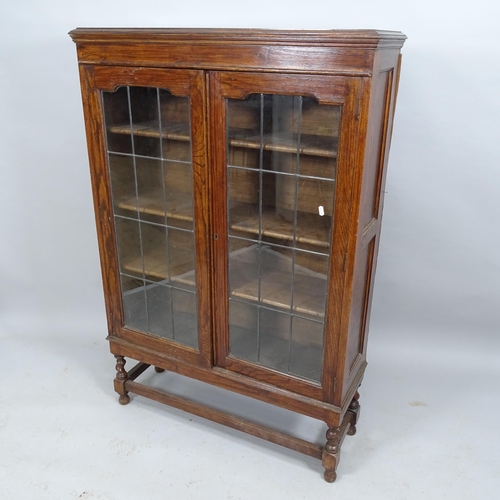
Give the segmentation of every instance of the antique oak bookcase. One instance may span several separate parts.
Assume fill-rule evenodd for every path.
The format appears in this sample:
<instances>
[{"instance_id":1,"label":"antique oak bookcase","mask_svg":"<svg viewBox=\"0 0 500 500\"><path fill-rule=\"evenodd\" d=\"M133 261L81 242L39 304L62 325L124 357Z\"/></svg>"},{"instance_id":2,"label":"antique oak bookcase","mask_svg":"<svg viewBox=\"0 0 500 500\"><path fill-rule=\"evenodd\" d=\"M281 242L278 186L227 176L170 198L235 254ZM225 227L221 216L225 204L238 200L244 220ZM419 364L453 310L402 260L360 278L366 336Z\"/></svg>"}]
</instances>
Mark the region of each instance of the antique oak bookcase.
<instances>
[{"instance_id":1,"label":"antique oak bookcase","mask_svg":"<svg viewBox=\"0 0 500 500\"><path fill-rule=\"evenodd\" d=\"M404 35L398 32L367 30L347 31L201 30L178 29L76 29L70 33L77 46L111 352L117 357L114 386L121 404L129 403L129 393L139 394L323 460L325 480L334 482L343 438L355 434L359 411L358 390L365 370L368 325L381 223L385 179ZM152 365L158 372L168 370L318 419L327 423L326 443L323 447L140 383L135 379ZM125 356L139 362L127 372Z\"/></svg>"}]
</instances>

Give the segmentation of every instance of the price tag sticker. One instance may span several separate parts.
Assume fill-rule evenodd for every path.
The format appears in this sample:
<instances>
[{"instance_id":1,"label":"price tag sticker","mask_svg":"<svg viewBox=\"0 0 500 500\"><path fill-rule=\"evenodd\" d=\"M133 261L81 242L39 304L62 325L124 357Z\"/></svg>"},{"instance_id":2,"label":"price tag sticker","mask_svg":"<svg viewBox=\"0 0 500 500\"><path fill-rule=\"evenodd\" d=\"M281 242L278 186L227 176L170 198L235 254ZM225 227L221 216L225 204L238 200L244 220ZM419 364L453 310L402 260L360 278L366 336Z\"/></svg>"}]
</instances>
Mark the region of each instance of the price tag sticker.
<instances>
[{"instance_id":1,"label":"price tag sticker","mask_svg":"<svg viewBox=\"0 0 500 500\"><path fill-rule=\"evenodd\" d=\"M322 206L318 206L318 212L320 216L324 216L324 207Z\"/></svg>"}]
</instances>

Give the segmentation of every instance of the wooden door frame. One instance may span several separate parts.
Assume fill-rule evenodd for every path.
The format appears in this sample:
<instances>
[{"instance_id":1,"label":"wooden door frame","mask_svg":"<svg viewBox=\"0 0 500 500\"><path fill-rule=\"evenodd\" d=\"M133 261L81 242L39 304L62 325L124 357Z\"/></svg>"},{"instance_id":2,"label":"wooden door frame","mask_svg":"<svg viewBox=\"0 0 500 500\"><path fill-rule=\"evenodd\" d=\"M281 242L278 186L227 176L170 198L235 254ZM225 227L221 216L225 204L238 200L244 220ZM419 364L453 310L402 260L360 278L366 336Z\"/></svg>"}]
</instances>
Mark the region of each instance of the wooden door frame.
<instances>
[{"instance_id":1,"label":"wooden door frame","mask_svg":"<svg viewBox=\"0 0 500 500\"><path fill-rule=\"evenodd\" d=\"M352 197L356 156L358 125L357 109L362 85L359 78L341 76L230 72L210 72L210 132L213 138L210 160L213 189L212 205L214 240L213 261L214 285L214 323L217 327L214 342L215 365L305 396L332 403L335 389L341 323L346 260L351 222ZM226 145L226 98L242 99L253 93L311 96L323 104L342 105L342 114L335 193L334 222L332 233L328 296L326 308L322 384L320 385L249 362L229 357L228 306L229 289L228 282L228 255Z\"/></svg>"},{"instance_id":2,"label":"wooden door frame","mask_svg":"<svg viewBox=\"0 0 500 500\"><path fill-rule=\"evenodd\" d=\"M190 363L207 367L212 366L212 343L210 262L211 250L209 242L210 226L209 201L209 182L206 139L207 105L203 71L197 70L112 66L97 66L80 64L80 75L84 98L83 103L98 238L109 334L109 338L120 338L146 348L166 353ZM194 349L172 341L128 328L124 324L124 318L114 223L104 120L95 120L96 116L103 116L102 91L114 91L120 86L138 86L163 88L178 96L185 96L190 98L194 210L198 328L199 350Z\"/></svg>"}]
</instances>

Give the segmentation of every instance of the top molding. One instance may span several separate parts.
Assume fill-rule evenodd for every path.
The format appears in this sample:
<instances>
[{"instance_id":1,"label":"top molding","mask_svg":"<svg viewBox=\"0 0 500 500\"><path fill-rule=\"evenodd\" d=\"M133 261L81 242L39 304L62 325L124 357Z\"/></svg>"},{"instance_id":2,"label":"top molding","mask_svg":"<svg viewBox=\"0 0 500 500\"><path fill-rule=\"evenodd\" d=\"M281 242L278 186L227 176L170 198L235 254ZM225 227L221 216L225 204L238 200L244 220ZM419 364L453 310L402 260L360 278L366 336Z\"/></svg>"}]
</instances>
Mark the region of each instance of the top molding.
<instances>
[{"instance_id":1,"label":"top molding","mask_svg":"<svg viewBox=\"0 0 500 500\"><path fill-rule=\"evenodd\" d=\"M285 31L281 30L219 29L195 29L79 28L69 33L77 45L78 59L80 64L136 67L141 66L201 70L284 72L354 76L371 76L377 53L398 53L406 38L401 32L366 30Z\"/></svg>"},{"instance_id":2,"label":"top molding","mask_svg":"<svg viewBox=\"0 0 500 500\"><path fill-rule=\"evenodd\" d=\"M75 42L97 43L101 42L118 44L123 43L177 43L181 41L188 44L192 43L215 44L221 43L270 44L337 46L359 46L365 48L401 48L407 38L403 33L395 31L361 30L289 30L235 29L193 29L167 28L78 28L68 33Z\"/></svg>"}]
</instances>

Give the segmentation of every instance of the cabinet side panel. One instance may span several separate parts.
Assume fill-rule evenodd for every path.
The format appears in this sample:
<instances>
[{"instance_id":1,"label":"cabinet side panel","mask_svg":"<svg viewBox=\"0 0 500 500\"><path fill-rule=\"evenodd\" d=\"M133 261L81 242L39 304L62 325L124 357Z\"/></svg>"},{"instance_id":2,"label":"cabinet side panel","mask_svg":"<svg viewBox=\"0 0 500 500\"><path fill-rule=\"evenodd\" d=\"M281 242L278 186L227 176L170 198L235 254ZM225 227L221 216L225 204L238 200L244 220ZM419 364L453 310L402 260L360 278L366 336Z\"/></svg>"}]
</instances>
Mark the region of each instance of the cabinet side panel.
<instances>
[{"instance_id":1,"label":"cabinet side panel","mask_svg":"<svg viewBox=\"0 0 500 500\"><path fill-rule=\"evenodd\" d=\"M362 196L362 205L360 221L362 221L363 232L367 225L371 223L373 219L377 219L380 205L380 191L383 174L385 153L387 142L388 119L390 108L393 77L393 68L379 73L377 85L375 92L373 96L374 101L373 120L376 125L369 128L367 156L365 163L365 172L363 181Z\"/></svg>"},{"instance_id":2,"label":"cabinet side panel","mask_svg":"<svg viewBox=\"0 0 500 500\"><path fill-rule=\"evenodd\" d=\"M373 265L373 260L376 238L374 237L367 245L360 250L358 258L359 262L355 277L353 292L350 328L346 357L346 364L350 373L357 363L358 359L363 352L364 339L367 326L366 322L367 317L371 286Z\"/></svg>"},{"instance_id":3,"label":"cabinet side panel","mask_svg":"<svg viewBox=\"0 0 500 500\"><path fill-rule=\"evenodd\" d=\"M104 141L103 114L100 92L96 88L94 82L93 68L85 65L80 65L80 75L85 123L95 215L100 257L101 267L108 326L108 333L117 334L123 322L123 312L121 302L121 292L119 276L116 271L118 267L118 259L116 249L109 178L106 159L106 149Z\"/></svg>"},{"instance_id":4,"label":"cabinet side panel","mask_svg":"<svg viewBox=\"0 0 500 500\"><path fill-rule=\"evenodd\" d=\"M383 197L396 95L395 75L398 62L398 51L383 50L376 54L375 67L370 99L367 133L358 227L349 323L344 371L343 397L352 393L352 385L359 375L359 371L364 369L371 303L379 241L383 203Z\"/></svg>"}]
</instances>

